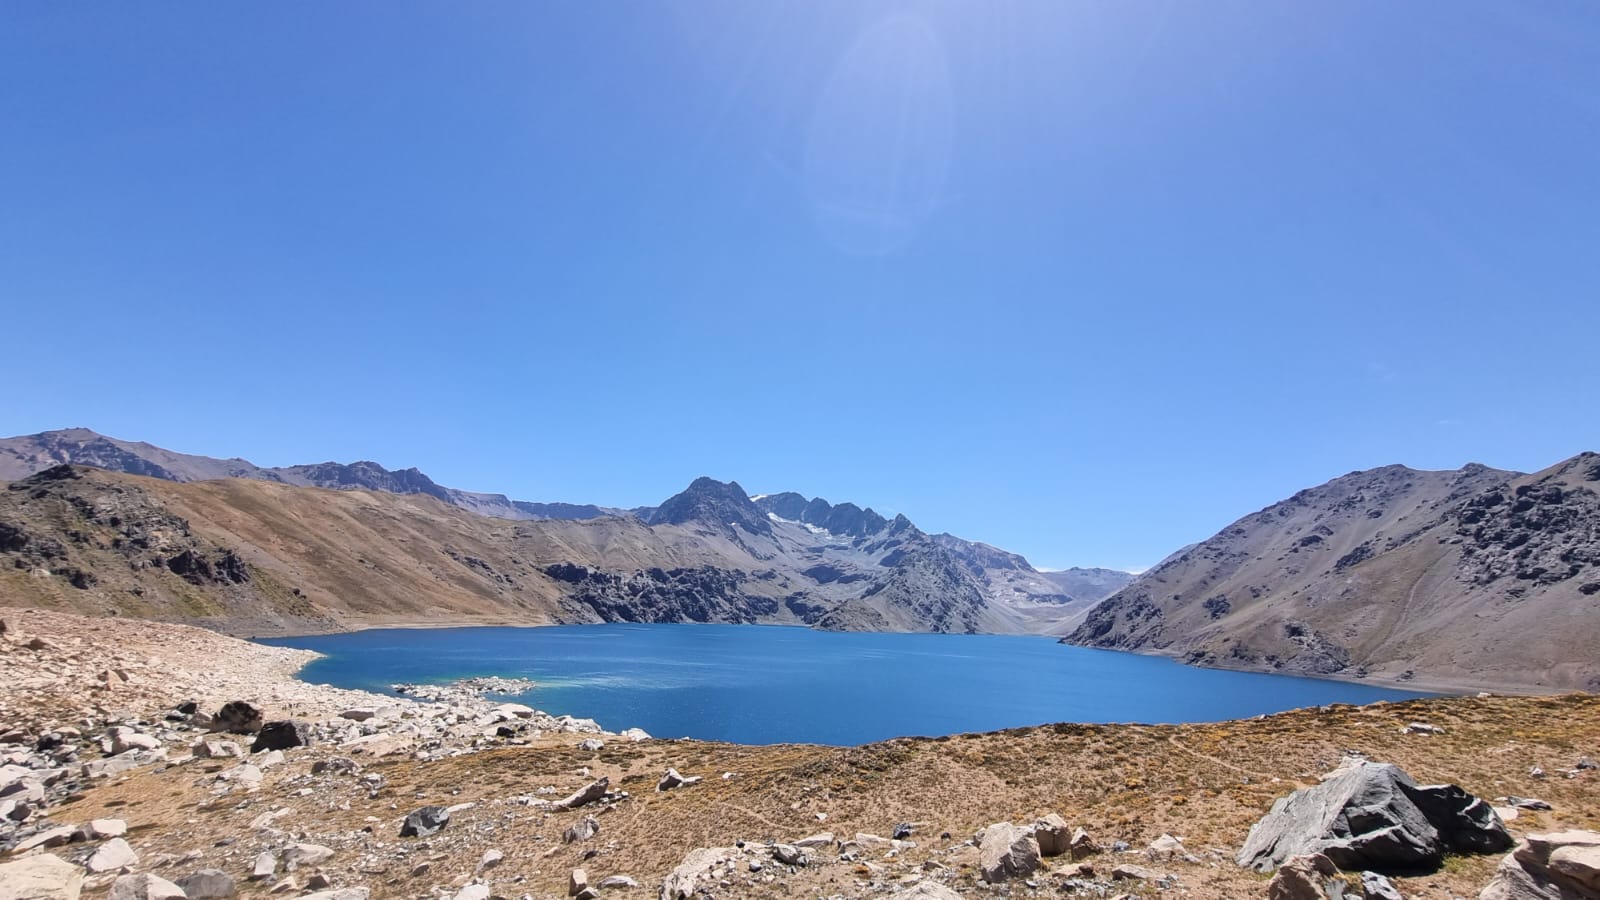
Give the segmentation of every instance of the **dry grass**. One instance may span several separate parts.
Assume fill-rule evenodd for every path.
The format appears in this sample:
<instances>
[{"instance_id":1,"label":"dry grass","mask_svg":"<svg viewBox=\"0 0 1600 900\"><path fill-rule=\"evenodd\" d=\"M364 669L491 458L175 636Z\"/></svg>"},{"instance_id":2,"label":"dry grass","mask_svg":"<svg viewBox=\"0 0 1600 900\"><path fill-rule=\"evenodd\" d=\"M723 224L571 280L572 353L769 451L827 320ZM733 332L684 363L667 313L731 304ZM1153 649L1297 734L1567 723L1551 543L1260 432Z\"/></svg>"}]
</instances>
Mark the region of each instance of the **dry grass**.
<instances>
[{"instance_id":1,"label":"dry grass","mask_svg":"<svg viewBox=\"0 0 1600 900\"><path fill-rule=\"evenodd\" d=\"M1526 813L1510 826L1516 833L1559 827L1600 828L1600 771L1563 776L1579 755L1600 756L1600 697L1577 694L1544 698L1464 698L1311 709L1251 720L1186 726L1062 725L932 739L906 739L851 749L787 745L756 747L684 741L610 744L597 754L575 750L571 738L435 762L379 761L370 766L390 782L375 801L349 782L307 777L309 759L292 759L241 807L239 794L213 800L203 772L189 765L95 789L61 813L63 818L124 817L134 826L134 843L146 857L199 851L203 863L241 874L263 841L246 827L260 812L282 805L296 810L276 826L323 841L344 832L333 881L369 884L377 896L417 896L466 881L484 850L498 848L507 860L489 875L499 895L563 896L568 870L581 864L596 878L617 872L635 876L652 896L662 877L694 847L796 838L825 828L845 837L859 831L887 835L897 822L918 822L918 845L877 880L915 870L929 858L957 868L957 889L977 890L971 850L950 850L991 821L1025 821L1054 810L1107 844L1120 838L1140 848L1165 831L1179 835L1203 863L1158 866L1178 875L1181 887L1164 895L1207 897L1262 896L1265 880L1230 863L1249 827L1277 797L1312 782L1350 750L1400 765L1422 782L1453 781L1482 796L1538 796L1555 804L1553 813ZM543 813L514 800L548 786L565 793L585 782L583 766L633 794L601 817L601 835L581 847L560 843L560 833L582 813ZM867 878L852 865L826 865L731 895L809 896L864 893ZM1400 880L1401 891L1411 898L1473 897L1489 878L1497 858L1454 858L1434 876ZM436 839L402 842L394 838L400 817L419 805L477 802ZM666 766L708 777L699 785L660 795L653 788ZM1403 725L1420 719L1445 728L1443 735L1401 734ZM1046 878L1036 892L1017 886L1012 894L1057 894ZM413 879L409 870L421 859L433 863L427 875ZM240 836L233 846L213 847L218 835ZM264 893L265 886L240 882L246 895ZM1541 780L1528 775L1534 765L1552 773ZM311 796L294 795L302 785L316 785Z\"/></svg>"}]
</instances>

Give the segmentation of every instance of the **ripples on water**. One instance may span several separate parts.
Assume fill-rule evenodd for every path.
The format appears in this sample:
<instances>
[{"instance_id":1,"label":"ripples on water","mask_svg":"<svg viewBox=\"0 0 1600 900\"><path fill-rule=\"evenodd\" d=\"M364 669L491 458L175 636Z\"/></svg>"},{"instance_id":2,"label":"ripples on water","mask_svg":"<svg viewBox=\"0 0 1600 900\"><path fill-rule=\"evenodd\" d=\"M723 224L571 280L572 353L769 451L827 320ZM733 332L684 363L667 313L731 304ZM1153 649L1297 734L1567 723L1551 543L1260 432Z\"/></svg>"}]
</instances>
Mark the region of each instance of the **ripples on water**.
<instances>
[{"instance_id":1,"label":"ripples on water","mask_svg":"<svg viewBox=\"0 0 1600 900\"><path fill-rule=\"evenodd\" d=\"M906 735L934 735L1056 722L1174 722L1223 720L1335 702L1362 703L1421 695L1359 684L1192 668L1161 658L1064 646L1047 637L837 633L798 628L720 625L616 625L535 628L392 629L265 641L329 654L301 673L305 680L387 693L390 683L494 675L535 679L539 687L517 698L552 713L595 718L609 731L638 726L655 735L753 743L800 742L854 744Z\"/></svg>"}]
</instances>

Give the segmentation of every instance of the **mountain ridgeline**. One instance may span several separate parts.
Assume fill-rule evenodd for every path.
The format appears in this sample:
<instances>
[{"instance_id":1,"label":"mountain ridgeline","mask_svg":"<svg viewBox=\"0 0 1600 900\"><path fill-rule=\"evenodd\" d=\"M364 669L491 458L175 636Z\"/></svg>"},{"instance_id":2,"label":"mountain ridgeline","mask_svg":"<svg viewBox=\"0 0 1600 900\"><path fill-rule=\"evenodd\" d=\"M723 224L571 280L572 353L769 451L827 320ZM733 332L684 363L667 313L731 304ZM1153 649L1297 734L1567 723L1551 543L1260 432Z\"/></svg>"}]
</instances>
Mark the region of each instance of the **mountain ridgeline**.
<instances>
[{"instance_id":1,"label":"mountain ridgeline","mask_svg":"<svg viewBox=\"0 0 1600 900\"><path fill-rule=\"evenodd\" d=\"M614 621L802 624L831 629L1013 633L1066 630L1100 596L1072 597L1019 557L946 535L929 536L902 516L890 520L868 509L785 493L750 498L739 484L702 477L658 506L624 510L574 504L534 504L440 486L416 469L392 471L368 462L261 468L241 459L216 461L74 429L0 441L0 473L15 480L0 495L0 580L3 602L204 623L228 631L258 633L324 630L388 623L576 623ZM1003 571L986 565L1004 557Z\"/></svg>"},{"instance_id":2,"label":"mountain ridgeline","mask_svg":"<svg viewBox=\"0 0 1600 900\"><path fill-rule=\"evenodd\" d=\"M1472 464L1457 471L1429 472L1394 466L1352 473L1251 514L1144 574L1097 606L1064 641L1085 646L1165 653L1201 665L1447 686L1462 685L1600 689L1600 463L1600 456L1587 452L1531 476Z\"/></svg>"}]
</instances>

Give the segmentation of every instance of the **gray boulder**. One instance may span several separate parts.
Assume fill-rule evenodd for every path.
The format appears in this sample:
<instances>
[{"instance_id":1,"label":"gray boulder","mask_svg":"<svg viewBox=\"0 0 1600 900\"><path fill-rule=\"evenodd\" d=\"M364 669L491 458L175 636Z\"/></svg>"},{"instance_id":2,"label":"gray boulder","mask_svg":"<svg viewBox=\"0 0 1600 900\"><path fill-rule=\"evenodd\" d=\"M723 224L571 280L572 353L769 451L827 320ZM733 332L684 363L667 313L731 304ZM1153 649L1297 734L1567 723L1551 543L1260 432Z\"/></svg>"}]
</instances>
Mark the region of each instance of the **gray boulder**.
<instances>
[{"instance_id":1,"label":"gray boulder","mask_svg":"<svg viewBox=\"0 0 1600 900\"><path fill-rule=\"evenodd\" d=\"M1383 875L1371 871L1359 873L1363 900L1404 900L1403 896L1389 879Z\"/></svg>"},{"instance_id":2,"label":"gray boulder","mask_svg":"<svg viewBox=\"0 0 1600 900\"><path fill-rule=\"evenodd\" d=\"M1480 900L1600 900L1600 831L1567 831L1552 833L1527 835L1526 840L1505 857L1492 880L1479 895Z\"/></svg>"},{"instance_id":3,"label":"gray boulder","mask_svg":"<svg viewBox=\"0 0 1600 900\"><path fill-rule=\"evenodd\" d=\"M980 855L980 876L985 883L1000 883L1011 877L1026 877L1038 869L1040 862L1040 848L1031 828L1020 827L1009 823L995 823L983 830L979 845Z\"/></svg>"},{"instance_id":4,"label":"gray boulder","mask_svg":"<svg viewBox=\"0 0 1600 900\"><path fill-rule=\"evenodd\" d=\"M233 878L221 870L215 869L201 869L187 876L177 879L176 883L184 892L188 900L229 900L236 895L236 886Z\"/></svg>"},{"instance_id":5,"label":"gray boulder","mask_svg":"<svg viewBox=\"0 0 1600 900\"><path fill-rule=\"evenodd\" d=\"M594 837L601 830L598 820L592 816L585 816L563 832L563 843L580 843Z\"/></svg>"},{"instance_id":6,"label":"gray boulder","mask_svg":"<svg viewBox=\"0 0 1600 900\"><path fill-rule=\"evenodd\" d=\"M112 884L108 900L186 900L187 895L178 885L152 874L131 874L119 876Z\"/></svg>"},{"instance_id":7,"label":"gray boulder","mask_svg":"<svg viewBox=\"0 0 1600 900\"><path fill-rule=\"evenodd\" d=\"M1035 821L1033 831L1043 856L1056 856L1068 853L1070 847L1071 829L1063 817L1055 813L1051 813Z\"/></svg>"},{"instance_id":8,"label":"gray boulder","mask_svg":"<svg viewBox=\"0 0 1600 900\"><path fill-rule=\"evenodd\" d=\"M1237 859L1239 865L1266 872L1277 869L1292 857L1322 853L1343 870L1403 874L1434 870L1441 864L1443 852L1479 853L1506 850L1513 843L1504 826L1488 803L1453 785L1418 786L1397 766L1365 762L1349 766L1320 784L1279 799L1266 816L1253 827Z\"/></svg>"},{"instance_id":9,"label":"gray boulder","mask_svg":"<svg viewBox=\"0 0 1600 900\"><path fill-rule=\"evenodd\" d=\"M450 814L447 808L440 806L424 806L407 815L403 821L399 832L401 837L424 837L438 832L449 824Z\"/></svg>"}]
</instances>

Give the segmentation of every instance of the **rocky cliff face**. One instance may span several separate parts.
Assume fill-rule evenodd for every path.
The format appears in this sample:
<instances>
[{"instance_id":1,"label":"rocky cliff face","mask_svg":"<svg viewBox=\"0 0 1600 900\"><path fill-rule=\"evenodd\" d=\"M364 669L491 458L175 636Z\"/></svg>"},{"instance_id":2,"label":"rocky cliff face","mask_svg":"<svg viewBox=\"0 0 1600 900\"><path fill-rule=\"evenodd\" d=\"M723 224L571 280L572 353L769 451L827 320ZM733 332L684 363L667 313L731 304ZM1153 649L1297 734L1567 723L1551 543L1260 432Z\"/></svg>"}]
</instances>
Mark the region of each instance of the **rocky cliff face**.
<instances>
[{"instance_id":1,"label":"rocky cliff face","mask_svg":"<svg viewBox=\"0 0 1600 900\"><path fill-rule=\"evenodd\" d=\"M1097 607L1065 640L1088 646L1163 652L1197 664L1348 677L1379 677L1441 684L1513 684L1531 688L1600 687L1600 664L1589 648L1600 645L1600 494L1600 457L1587 453L1530 476L1473 465L1451 472L1422 472L1395 466L1347 475L1250 515L1142 576ZM1509 639L1518 651L1504 652Z\"/></svg>"},{"instance_id":2,"label":"rocky cliff face","mask_svg":"<svg viewBox=\"0 0 1600 900\"><path fill-rule=\"evenodd\" d=\"M769 623L912 631L1021 631L1027 625L931 539L902 516L870 536L835 535L772 519L760 512L737 484L702 479L661 505L648 525L631 516L512 523L468 513L428 493L321 491L258 479L226 479L188 483L140 478L88 468L59 466L9 484L0 498L0 602L208 624L247 633L316 630L394 622L575 623L608 621Z\"/></svg>"}]
</instances>

